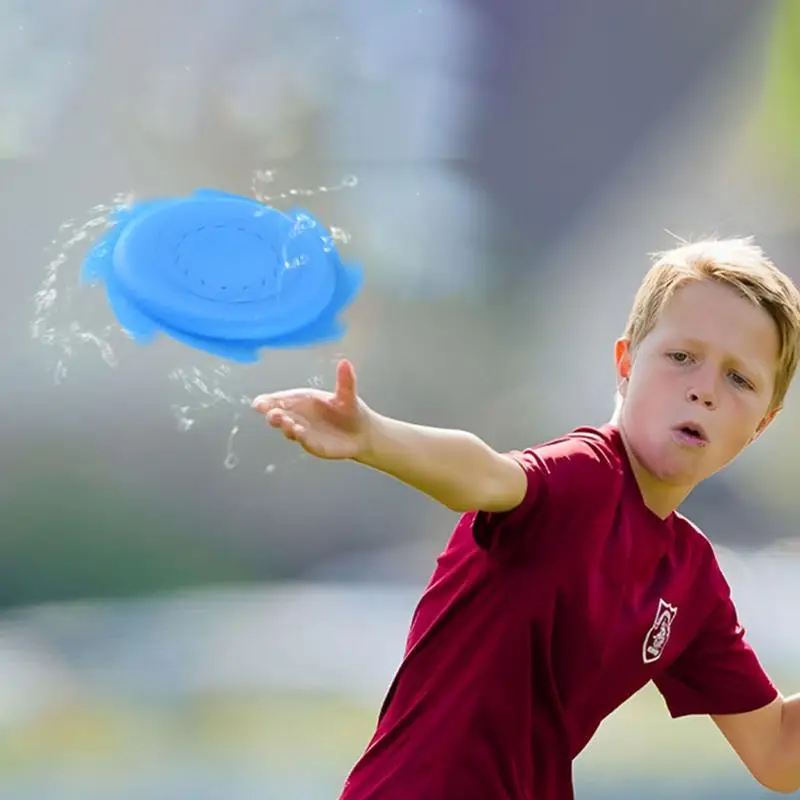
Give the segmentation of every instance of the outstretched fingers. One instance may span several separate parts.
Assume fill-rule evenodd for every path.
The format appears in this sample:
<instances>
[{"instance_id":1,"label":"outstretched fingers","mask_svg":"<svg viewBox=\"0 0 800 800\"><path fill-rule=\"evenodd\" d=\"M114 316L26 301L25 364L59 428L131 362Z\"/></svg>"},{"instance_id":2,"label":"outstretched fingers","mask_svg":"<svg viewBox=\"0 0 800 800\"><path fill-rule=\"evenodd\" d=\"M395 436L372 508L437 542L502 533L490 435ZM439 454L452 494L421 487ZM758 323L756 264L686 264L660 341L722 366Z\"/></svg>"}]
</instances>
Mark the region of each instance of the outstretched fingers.
<instances>
[{"instance_id":1,"label":"outstretched fingers","mask_svg":"<svg viewBox=\"0 0 800 800\"><path fill-rule=\"evenodd\" d=\"M302 417L295 413L291 413L279 408L273 408L266 413L265 417L267 421L272 427L281 431L286 438L292 441L298 441L303 442L308 433L309 427L307 421Z\"/></svg>"},{"instance_id":2,"label":"outstretched fingers","mask_svg":"<svg viewBox=\"0 0 800 800\"><path fill-rule=\"evenodd\" d=\"M309 402L313 402L314 394L312 390L290 390L285 391L259 395L251 403L252 408L259 413L265 415L274 410L283 410L291 412L301 407L308 407Z\"/></svg>"},{"instance_id":3,"label":"outstretched fingers","mask_svg":"<svg viewBox=\"0 0 800 800\"><path fill-rule=\"evenodd\" d=\"M281 409L286 407L286 393L270 393L257 396L251 403L252 408L258 412L265 415L275 409Z\"/></svg>"}]
</instances>

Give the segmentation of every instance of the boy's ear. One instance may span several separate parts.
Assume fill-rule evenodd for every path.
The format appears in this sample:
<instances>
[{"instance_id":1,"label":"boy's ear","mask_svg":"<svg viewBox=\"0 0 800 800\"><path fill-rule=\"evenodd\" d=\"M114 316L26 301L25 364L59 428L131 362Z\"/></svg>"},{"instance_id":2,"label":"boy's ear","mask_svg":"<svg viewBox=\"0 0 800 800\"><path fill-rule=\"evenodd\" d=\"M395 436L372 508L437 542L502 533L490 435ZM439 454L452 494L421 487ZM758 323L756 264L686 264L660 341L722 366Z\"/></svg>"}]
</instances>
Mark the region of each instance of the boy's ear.
<instances>
[{"instance_id":1,"label":"boy's ear","mask_svg":"<svg viewBox=\"0 0 800 800\"><path fill-rule=\"evenodd\" d=\"M778 406L767 413L760 423L749 443L755 442L764 432L782 409L782 406Z\"/></svg>"},{"instance_id":2,"label":"boy's ear","mask_svg":"<svg viewBox=\"0 0 800 800\"><path fill-rule=\"evenodd\" d=\"M615 344L615 360L617 379L617 386L619 394L624 397L627 391L627 385L629 380L632 367L632 357L629 340L620 337Z\"/></svg>"}]
</instances>

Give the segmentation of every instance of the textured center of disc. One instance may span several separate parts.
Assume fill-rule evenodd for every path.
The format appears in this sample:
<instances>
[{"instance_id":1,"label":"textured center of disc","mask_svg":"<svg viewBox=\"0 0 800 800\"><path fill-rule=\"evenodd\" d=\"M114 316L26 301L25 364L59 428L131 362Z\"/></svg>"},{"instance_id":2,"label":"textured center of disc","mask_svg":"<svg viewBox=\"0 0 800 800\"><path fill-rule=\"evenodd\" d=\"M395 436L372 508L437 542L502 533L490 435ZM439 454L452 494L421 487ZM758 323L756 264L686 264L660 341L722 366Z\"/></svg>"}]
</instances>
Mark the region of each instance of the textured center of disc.
<instances>
[{"instance_id":1,"label":"textured center of disc","mask_svg":"<svg viewBox=\"0 0 800 800\"><path fill-rule=\"evenodd\" d=\"M243 302L264 299L277 293L282 264L271 244L256 233L234 223L230 225L222 224L201 226L187 233L178 244L174 264L178 281L194 294L207 299L224 302Z\"/></svg>"}]
</instances>

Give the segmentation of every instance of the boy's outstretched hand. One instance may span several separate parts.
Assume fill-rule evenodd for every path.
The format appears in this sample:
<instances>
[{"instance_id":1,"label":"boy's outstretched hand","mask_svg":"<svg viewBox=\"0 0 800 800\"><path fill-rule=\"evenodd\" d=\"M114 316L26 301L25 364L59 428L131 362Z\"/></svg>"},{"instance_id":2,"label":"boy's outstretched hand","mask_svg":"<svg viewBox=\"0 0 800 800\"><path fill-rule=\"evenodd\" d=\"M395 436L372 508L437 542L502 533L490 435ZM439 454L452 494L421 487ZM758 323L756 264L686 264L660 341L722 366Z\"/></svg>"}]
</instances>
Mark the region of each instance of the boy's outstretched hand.
<instances>
[{"instance_id":1,"label":"boy's outstretched hand","mask_svg":"<svg viewBox=\"0 0 800 800\"><path fill-rule=\"evenodd\" d=\"M357 395L355 371L351 363L345 359L337 364L335 392L304 388L260 395L253 402L253 408L264 416L272 427L280 430L288 440L297 441L310 454L325 459L353 459L363 455L367 451L369 444L370 411Z\"/></svg>"}]
</instances>

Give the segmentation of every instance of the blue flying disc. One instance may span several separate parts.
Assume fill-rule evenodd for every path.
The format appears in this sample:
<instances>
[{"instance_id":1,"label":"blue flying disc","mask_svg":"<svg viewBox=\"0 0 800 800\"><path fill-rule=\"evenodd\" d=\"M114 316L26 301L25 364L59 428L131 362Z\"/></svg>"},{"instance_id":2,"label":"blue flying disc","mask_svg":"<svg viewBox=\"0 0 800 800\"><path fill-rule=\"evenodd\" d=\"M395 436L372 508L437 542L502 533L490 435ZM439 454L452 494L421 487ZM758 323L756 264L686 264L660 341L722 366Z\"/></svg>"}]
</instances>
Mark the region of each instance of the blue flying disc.
<instances>
[{"instance_id":1,"label":"blue flying disc","mask_svg":"<svg viewBox=\"0 0 800 800\"><path fill-rule=\"evenodd\" d=\"M92 284L104 283L108 302L122 328L137 342L150 343L162 332L185 344L236 362L256 362L261 348L298 347L338 340L346 332L339 313L355 299L362 285L362 271L341 261L329 230L302 208L283 212L246 197L203 188L186 197L146 200L118 211L108 232L92 247L83 264L82 281Z\"/></svg>"}]
</instances>

